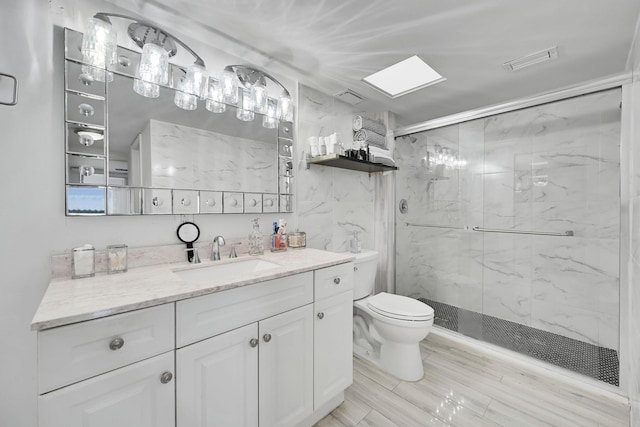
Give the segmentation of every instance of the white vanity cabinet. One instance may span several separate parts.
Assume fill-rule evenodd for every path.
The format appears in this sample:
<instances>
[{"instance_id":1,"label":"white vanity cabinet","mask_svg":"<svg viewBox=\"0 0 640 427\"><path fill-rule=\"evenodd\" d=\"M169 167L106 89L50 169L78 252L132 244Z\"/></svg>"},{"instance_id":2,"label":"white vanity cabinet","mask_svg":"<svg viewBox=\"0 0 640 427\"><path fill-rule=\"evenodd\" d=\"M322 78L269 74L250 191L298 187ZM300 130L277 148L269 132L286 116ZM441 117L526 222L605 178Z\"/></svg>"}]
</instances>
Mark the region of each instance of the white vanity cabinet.
<instances>
[{"instance_id":1,"label":"white vanity cabinet","mask_svg":"<svg viewBox=\"0 0 640 427\"><path fill-rule=\"evenodd\" d=\"M352 383L352 307L353 263L348 262L325 268L301 272L203 295L190 297L171 303L38 331L39 405L39 427L210 427L214 426L263 427L310 427L342 402L344 389Z\"/></svg>"},{"instance_id":2,"label":"white vanity cabinet","mask_svg":"<svg viewBox=\"0 0 640 427\"><path fill-rule=\"evenodd\" d=\"M177 417L178 427L207 426L293 426L313 414L313 272L307 272L236 289L177 302L177 343L185 347L178 348L176 358L178 409Z\"/></svg>"},{"instance_id":3,"label":"white vanity cabinet","mask_svg":"<svg viewBox=\"0 0 640 427\"><path fill-rule=\"evenodd\" d=\"M38 335L39 395L39 427L98 427L107 426L166 427L175 425L174 338L174 308L172 303L155 307L41 331Z\"/></svg>"},{"instance_id":4,"label":"white vanity cabinet","mask_svg":"<svg viewBox=\"0 0 640 427\"><path fill-rule=\"evenodd\" d=\"M327 403L336 395L352 384L353 377L352 366L353 300L353 263L348 263L315 271L314 336L314 407L318 408Z\"/></svg>"},{"instance_id":5,"label":"white vanity cabinet","mask_svg":"<svg viewBox=\"0 0 640 427\"><path fill-rule=\"evenodd\" d=\"M259 355L259 426L264 427L281 427L297 425L313 413L313 367L314 359L313 336L313 306L310 304L261 321L259 325L260 334Z\"/></svg>"},{"instance_id":6,"label":"white vanity cabinet","mask_svg":"<svg viewBox=\"0 0 640 427\"><path fill-rule=\"evenodd\" d=\"M177 396L177 426L193 427L206 426L225 426L252 427L258 425L258 324L254 323L176 350L176 368L179 374L176 380Z\"/></svg>"}]
</instances>

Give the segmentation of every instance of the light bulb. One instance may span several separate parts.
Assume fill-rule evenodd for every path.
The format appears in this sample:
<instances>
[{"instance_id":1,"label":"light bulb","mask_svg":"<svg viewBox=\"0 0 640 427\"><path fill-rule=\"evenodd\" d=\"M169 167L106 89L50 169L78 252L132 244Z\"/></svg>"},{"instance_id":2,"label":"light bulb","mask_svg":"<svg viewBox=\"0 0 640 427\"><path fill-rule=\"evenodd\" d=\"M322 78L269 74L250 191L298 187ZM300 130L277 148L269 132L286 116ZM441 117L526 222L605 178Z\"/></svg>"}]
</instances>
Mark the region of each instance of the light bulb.
<instances>
[{"instance_id":1,"label":"light bulb","mask_svg":"<svg viewBox=\"0 0 640 427\"><path fill-rule=\"evenodd\" d=\"M285 92L279 97L278 102L278 116L280 120L284 121L293 122L293 109L292 102L291 98L289 94Z\"/></svg>"},{"instance_id":2,"label":"light bulb","mask_svg":"<svg viewBox=\"0 0 640 427\"><path fill-rule=\"evenodd\" d=\"M266 114L268 106L267 103L268 97L267 90L266 86L257 81L256 83L251 86L251 95L253 107L253 111L260 114Z\"/></svg>"},{"instance_id":3,"label":"light bulb","mask_svg":"<svg viewBox=\"0 0 640 427\"><path fill-rule=\"evenodd\" d=\"M253 109L253 102L250 89L240 88L241 95L240 100L238 107L236 111L236 116L239 120L246 121L252 121L255 116Z\"/></svg>"},{"instance_id":4,"label":"light bulb","mask_svg":"<svg viewBox=\"0 0 640 427\"><path fill-rule=\"evenodd\" d=\"M208 89L208 95L207 99L205 103L205 108L209 111L216 113L222 113L226 111L226 106L224 103L224 96L221 81L214 79L210 79Z\"/></svg>"},{"instance_id":5,"label":"light bulb","mask_svg":"<svg viewBox=\"0 0 640 427\"><path fill-rule=\"evenodd\" d=\"M100 19L96 18L90 18L87 23L83 36L81 48L81 52L83 56L83 61L91 66L82 65L82 72L90 75L97 81L104 82L113 80L113 74L105 71L117 63L117 35L111 24Z\"/></svg>"}]
</instances>

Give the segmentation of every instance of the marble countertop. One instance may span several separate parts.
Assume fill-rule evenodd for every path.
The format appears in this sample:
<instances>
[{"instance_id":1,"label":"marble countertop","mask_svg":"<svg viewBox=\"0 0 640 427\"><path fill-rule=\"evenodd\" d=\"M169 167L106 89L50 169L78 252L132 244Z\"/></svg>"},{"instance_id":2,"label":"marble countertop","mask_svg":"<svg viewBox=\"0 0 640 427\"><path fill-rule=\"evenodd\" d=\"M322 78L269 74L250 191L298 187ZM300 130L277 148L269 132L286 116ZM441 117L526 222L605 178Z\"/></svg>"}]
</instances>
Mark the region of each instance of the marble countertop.
<instances>
[{"instance_id":1,"label":"marble countertop","mask_svg":"<svg viewBox=\"0 0 640 427\"><path fill-rule=\"evenodd\" d=\"M123 274L99 274L94 277L79 279L61 278L52 280L35 314L31 324L31 330L41 330L102 317L235 288L352 261L355 257L349 253L336 253L307 248L274 253L269 252L257 257L244 256L234 259L226 259L219 261L204 261L200 264L194 265L184 262L158 265L131 269ZM214 273L205 283L186 282L173 271L246 261L250 259L260 259L280 265L272 269L216 278Z\"/></svg>"}]
</instances>

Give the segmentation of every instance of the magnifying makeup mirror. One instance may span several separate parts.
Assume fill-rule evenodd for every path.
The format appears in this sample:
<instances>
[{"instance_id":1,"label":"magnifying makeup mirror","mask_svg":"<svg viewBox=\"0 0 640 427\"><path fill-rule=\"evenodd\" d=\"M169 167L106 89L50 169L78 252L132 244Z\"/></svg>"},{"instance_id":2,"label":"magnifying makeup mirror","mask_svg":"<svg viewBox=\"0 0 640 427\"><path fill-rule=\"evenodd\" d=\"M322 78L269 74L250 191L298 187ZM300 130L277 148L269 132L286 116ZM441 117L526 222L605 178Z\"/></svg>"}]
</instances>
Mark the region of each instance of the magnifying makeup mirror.
<instances>
[{"instance_id":1,"label":"magnifying makeup mirror","mask_svg":"<svg viewBox=\"0 0 640 427\"><path fill-rule=\"evenodd\" d=\"M193 247L193 243L199 238L200 232L199 228L195 223L191 222L183 222L177 229L177 236L179 240L186 244L187 248L187 253L188 261L191 263L194 255Z\"/></svg>"}]
</instances>

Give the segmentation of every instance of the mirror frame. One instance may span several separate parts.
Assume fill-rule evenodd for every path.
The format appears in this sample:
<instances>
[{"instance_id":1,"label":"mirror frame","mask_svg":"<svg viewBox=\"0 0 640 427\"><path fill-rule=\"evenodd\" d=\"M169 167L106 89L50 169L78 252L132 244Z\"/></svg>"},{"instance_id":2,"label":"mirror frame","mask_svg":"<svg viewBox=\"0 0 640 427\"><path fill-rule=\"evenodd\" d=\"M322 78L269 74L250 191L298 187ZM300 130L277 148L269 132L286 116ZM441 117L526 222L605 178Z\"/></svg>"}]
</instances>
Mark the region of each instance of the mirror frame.
<instances>
[{"instance_id":1,"label":"mirror frame","mask_svg":"<svg viewBox=\"0 0 640 427\"><path fill-rule=\"evenodd\" d=\"M65 216L123 216L161 214L262 213L293 213L293 123L278 121L277 138L277 193L259 193L248 191L223 191L194 188L166 188L138 187L109 184L110 167L108 143L109 132L108 107L108 83L98 83L105 87L97 91L83 90L71 78L67 70L70 64L89 65L83 61L78 42L82 40L82 33L64 27L65 62L64 66L65 156ZM104 182L85 183L73 182L69 176L70 163L78 157L87 159L90 163L104 165ZM103 134L102 150L80 152L69 148L70 134L84 130ZM77 193L102 200L96 204L96 210L73 210L73 199ZM91 102L99 104L90 115L79 106L75 110L70 99ZM136 65L141 54L118 45L118 56L124 55ZM128 65L129 71L118 65L105 71L134 79L132 72L135 67ZM126 210L119 211L114 200L118 194L121 201L126 201ZM172 73L185 72L183 68L170 63ZM167 87L175 90L171 81ZM239 126L243 126L243 121L238 121ZM228 106L235 109L235 105Z\"/></svg>"}]
</instances>

